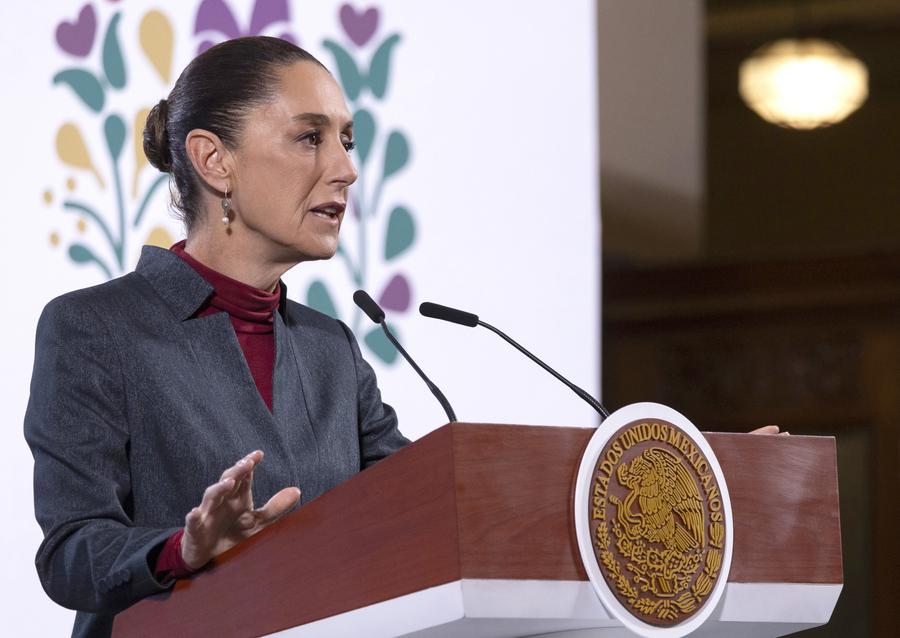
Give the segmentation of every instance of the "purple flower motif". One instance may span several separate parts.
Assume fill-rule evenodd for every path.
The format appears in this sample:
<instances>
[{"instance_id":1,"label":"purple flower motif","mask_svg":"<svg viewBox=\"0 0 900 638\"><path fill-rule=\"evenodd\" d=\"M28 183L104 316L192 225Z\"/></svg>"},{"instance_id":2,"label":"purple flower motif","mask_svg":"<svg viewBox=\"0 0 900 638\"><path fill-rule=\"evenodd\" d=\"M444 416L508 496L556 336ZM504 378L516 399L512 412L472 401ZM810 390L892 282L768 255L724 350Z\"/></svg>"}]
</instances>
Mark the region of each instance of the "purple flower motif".
<instances>
[{"instance_id":1,"label":"purple flower motif","mask_svg":"<svg viewBox=\"0 0 900 638\"><path fill-rule=\"evenodd\" d=\"M257 0L252 15L249 35L257 35L262 33L268 26L277 22L287 22L290 20L287 0Z\"/></svg>"},{"instance_id":2,"label":"purple flower motif","mask_svg":"<svg viewBox=\"0 0 900 638\"><path fill-rule=\"evenodd\" d=\"M56 40L61 49L74 56L83 57L87 56L92 47L96 30L96 15L92 5L87 4L82 7L77 18L74 22L64 21L57 26L56 33Z\"/></svg>"},{"instance_id":3,"label":"purple flower motif","mask_svg":"<svg viewBox=\"0 0 900 638\"><path fill-rule=\"evenodd\" d=\"M340 9L339 15L342 26L349 37L357 46L362 47L369 41L374 34L378 26L379 16L378 11L374 6L360 13L349 4L344 4Z\"/></svg>"},{"instance_id":4,"label":"purple flower motif","mask_svg":"<svg viewBox=\"0 0 900 638\"><path fill-rule=\"evenodd\" d=\"M293 34L286 32L279 34L278 38L284 40L293 44L299 46L299 43L297 39Z\"/></svg>"},{"instance_id":5,"label":"purple flower motif","mask_svg":"<svg viewBox=\"0 0 900 638\"><path fill-rule=\"evenodd\" d=\"M217 31L223 34L228 38L235 38L241 35L240 31L230 7L222 0L203 0L200 5L196 16L194 32L198 34L204 31Z\"/></svg>"},{"instance_id":6,"label":"purple flower motif","mask_svg":"<svg viewBox=\"0 0 900 638\"><path fill-rule=\"evenodd\" d=\"M393 277L385 288L380 297L379 304L383 307L398 312L404 312L408 310L411 302L411 291L410 286L405 276L401 274L398 274Z\"/></svg>"},{"instance_id":7,"label":"purple flower motif","mask_svg":"<svg viewBox=\"0 0 900 638\"><path fill-rule=\"evenodd\" d=\"M225 40L245 36L259 35L273 24L290 21L289 10L287 0L257 0L254 6L251 18L249 30L243 31L239 26L230 7L224 0L202 0L196 15L194 31L195 35L200 33L212 31L222 34ZM215 44L212 40L204 39L198 47L198 54L203 52ZM296 44L296 38L288 32L284 32L279 37Z\"/></svg>"}]
</instances>

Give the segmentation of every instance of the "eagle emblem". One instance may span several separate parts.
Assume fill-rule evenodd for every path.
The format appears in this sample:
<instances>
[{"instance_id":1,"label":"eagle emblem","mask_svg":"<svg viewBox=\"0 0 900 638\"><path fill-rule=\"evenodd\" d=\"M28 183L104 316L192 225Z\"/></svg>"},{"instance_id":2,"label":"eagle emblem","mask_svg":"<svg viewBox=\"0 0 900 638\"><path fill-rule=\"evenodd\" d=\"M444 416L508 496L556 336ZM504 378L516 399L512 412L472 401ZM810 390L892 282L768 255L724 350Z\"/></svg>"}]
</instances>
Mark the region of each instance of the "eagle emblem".
<instances>
[{"instance_id":1,"label":"eagle emblem","mask_svg":"<svg viewBox=\"0 0 900 638\"><path fill-rule=\"evenodd\" d=\"M594 552L600 569L616 598L639 619L651 625L672 626L697 613L713 590L722 566L726 530L718 484L703 453L681 430L667 422L634 422L618 431L602 450L594 471L592 499L589 509Z\"/></svg>"},{"instance_id":2,"label":"eagle emblem","mask_svg":"<svg viewBox=\"0 0 900 638\"><path fill-rule=\"evenodd\" d=\"M620 484L630 490L624 501L618 501L617 519L626 535L633 540L642 539L652 543L660 543L668 550L676 550L682 553L697 550L705 544L702 500L697 486L680 459L662 448L649 448L630 462L619 466L617 470L617 478ZM635 499L638 505L638 512L633 509Z\"/></svg>"}]
</instances>

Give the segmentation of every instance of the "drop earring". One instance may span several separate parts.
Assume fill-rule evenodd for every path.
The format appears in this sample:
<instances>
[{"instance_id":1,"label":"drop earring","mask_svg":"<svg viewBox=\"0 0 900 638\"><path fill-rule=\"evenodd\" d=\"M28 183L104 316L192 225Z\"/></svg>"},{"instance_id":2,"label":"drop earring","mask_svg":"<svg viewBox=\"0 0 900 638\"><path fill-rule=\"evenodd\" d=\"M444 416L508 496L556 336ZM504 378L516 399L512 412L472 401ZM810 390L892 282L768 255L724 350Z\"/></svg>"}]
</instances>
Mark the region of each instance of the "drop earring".
<instances>
[{"instance_id":1,"label":"drop earring","mask_svg":"<svg viewBox=\"0 0 900 638\"><path fill-rule=\"evenodd\" d=\"M231 205L231 200L229 196L229 191L226 186L225 196L221 201L221 206L223 210L222 222L226 228L230 225Z\"/></svg>"}]
</instances>

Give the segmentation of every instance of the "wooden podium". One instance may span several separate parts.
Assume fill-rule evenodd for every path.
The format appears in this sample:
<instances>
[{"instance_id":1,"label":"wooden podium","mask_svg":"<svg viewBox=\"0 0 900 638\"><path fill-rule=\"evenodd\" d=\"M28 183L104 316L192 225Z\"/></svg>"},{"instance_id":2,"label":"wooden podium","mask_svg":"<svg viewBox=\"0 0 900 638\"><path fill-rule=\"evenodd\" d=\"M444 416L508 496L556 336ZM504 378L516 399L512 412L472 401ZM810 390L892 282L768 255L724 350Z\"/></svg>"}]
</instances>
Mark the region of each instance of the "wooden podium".
<instances>
[{"instance_id":1,"label":"wooden podium","mask_svg":"<svg viewBox=\"0 0 900 638\"><path fill-rule=\"evenodd\" d=\"M593 429L456 423L444 426L308 504L223 555L192 579L179 581L171 592L143 600L115 617L115 638L158 635L225 636L420 636L513 637L570 631L572 636L631 636L603 607L587 579L578 551L572 512L575 474ZM745 637L783 635L828 622L843 584L835 445L831 437L704 433L725 473L735 521L733 558L725 592L710 619L692 635Z\"/></svg>"}]
</instances>

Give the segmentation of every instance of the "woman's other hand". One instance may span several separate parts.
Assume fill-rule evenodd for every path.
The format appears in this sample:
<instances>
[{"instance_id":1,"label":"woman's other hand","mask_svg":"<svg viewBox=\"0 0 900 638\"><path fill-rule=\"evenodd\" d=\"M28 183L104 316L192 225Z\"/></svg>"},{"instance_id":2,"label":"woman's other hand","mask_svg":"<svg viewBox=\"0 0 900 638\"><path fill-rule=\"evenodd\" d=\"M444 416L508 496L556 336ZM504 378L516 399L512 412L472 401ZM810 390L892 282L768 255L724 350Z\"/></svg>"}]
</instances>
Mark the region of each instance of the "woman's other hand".
<instances>
[{"instance_id":1,"label":"woman's other hand","mask_svg":"<svg viewBox=\"0 0 900 638\"><path fill-rule=\"evenodd\" d=\"M767 425L751 431L750 434L764 434L775 435L779 434L783 435L787 435L791 434L787 431L781 432L778 425Z\"/></svg>"},{"instance_id":2,"label":"woman's other hand","mask_svg":"<svg viewBox=\"0 0 900 638\"><path fill-rule=\"evenodd\" d=\"M256 450L243 458L222 474L220 480L205 490L201 504L186 515L185 530L181 540L182 559L192 569L200 569L210 560L274 522L293 507L300 499L300 490L296 487L288 487L278 492L262 507L254 509L251 489L254 468L263 459L263 451Z\"/></svg>"}]
</instances>

